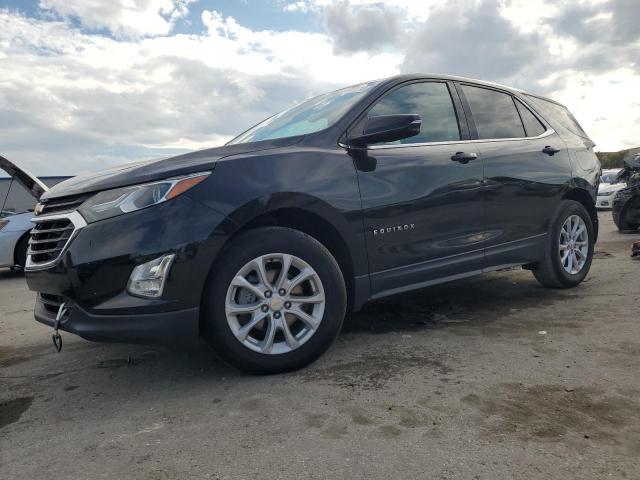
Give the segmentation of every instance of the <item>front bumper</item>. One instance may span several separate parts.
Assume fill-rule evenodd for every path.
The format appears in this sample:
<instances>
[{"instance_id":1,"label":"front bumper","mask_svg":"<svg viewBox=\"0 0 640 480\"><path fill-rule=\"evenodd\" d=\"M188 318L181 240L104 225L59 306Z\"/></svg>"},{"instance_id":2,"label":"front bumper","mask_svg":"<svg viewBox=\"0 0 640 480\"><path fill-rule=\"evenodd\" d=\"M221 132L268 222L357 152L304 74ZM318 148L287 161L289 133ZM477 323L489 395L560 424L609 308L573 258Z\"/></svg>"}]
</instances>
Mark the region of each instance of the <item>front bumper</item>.
<instances>
[{"instance_id":1,"label":"front bumper","mask_svg":"<svg viewBox=\"0 0 640 480\"><path fill-rule=\"evenodd\" d=\"M199 335L199 307L176 311L148 314L97 315L89 312L76 305L71 305L68 309L68 313L60 320L59 329L79 336L89 341L149 344L169 344L177 346L188 346L196 343ZM41 323L53 327L55 322L57 312L39 296L35 308L35 319Z\"/></svg>"},{"instance_id":2,"label":"front bumper","mask_svg":"<svg viewBox=\"0 0 640 480\"><path fill-rule=\"evenodd\" d=\"M26 269L26 278L29 289L39 293L35 311L36 321L52 326L57 312L50 299L70 305L69 314L64 318L60 328L89 340L140 343L189 343L198 339L199 308L203 289L214 259L226 238L225 230L228 220L218 213L184 195L157 206L84 226L73 238L57 261L47 268ZM167 253L176 253L175 260L168 275L162 297L153 299L131 296L125 288L134 267Z\"/></svg>"},{"instance_id":3,"label":"front bumper","mask_svg":"<svg viewBox=\"0 0 640 480\"><path fill-rule=\"evenodd\" d=\"M596 208L599 209L611 209L613 204L613 199L616 195L612 195L610 196L598 196L596 200Z\"/></svg>"}]
</instances>

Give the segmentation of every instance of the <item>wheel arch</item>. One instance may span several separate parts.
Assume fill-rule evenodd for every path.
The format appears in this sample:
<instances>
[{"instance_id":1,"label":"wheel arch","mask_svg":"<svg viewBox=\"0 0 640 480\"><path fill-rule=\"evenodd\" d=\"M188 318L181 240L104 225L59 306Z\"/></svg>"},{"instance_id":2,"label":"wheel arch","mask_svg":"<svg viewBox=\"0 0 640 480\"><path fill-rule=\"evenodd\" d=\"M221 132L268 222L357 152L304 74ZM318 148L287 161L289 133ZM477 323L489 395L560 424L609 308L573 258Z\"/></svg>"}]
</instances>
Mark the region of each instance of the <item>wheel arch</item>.
<instances>
[{"instance_id":1,"label":"wheel arch","mask_svg":"<svg viewBox=\"0 0 640 480\"><path fill-rule=\"evenodd\" d=\"M31 230L29 229L21 235L15 244L13 256L14 266L19 265L19 257L18 259L20 247L23 243L24 242L28 242ZM24 268L26 266L24 265L20 265ZM27 247L28 249L28 244Z\"/></svg>"},{"instance_id":2,"label":"wheel arch","mask_svg":"<svg viewBox=\"0 0 640 480\"><path fill-rule=\"evenodd\" d=\"M225 241L221 246L213 262L209 276L215 271L215 265L223 256L219 254L240 235L256 228L275 226L290 228L303 232L321 243L334 257L343 275L347 291L348 310L357 310L369 296L368 265L364 243L364 236L354 223L354 218L349 219L347 215L318 198L309 195L297 193L278 193L262 198L258 198L246 204L226 216L233 225L233 231L227 233Z\"/></svg>"},{"instance_id":3,"label":"wheel arch","mask_svg":"<svg viewBox=\"0 0 640 480\"><path fill-rule=\"evenodd\" d=\"M598 234L598 215L594 200L591 194L586 190L582 188L573 188L565 193L562 198L564 200L572 200L581 203L585 208L589 214L594 228L595 238L597 242Z\"/></svg>"}]
</instances>

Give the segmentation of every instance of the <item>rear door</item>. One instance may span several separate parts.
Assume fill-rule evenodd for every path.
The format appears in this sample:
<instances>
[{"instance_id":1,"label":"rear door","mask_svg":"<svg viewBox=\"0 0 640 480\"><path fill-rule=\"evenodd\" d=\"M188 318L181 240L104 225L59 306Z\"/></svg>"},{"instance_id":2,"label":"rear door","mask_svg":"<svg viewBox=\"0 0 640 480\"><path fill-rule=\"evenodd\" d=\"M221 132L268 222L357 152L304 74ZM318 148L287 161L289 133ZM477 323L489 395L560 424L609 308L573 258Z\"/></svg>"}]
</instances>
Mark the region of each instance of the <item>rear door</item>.
<instances>
[{"instance_id":1,"label":"rear door","mask_svg":"<svg viewBox=\"0 0 640 480\"><path fill-rule=\"evenodd\" d=\"M481 269L483 257L484 227L482 197L482 164L469 142L464 116L453 84L445 81L421 81L398 86L387 93L368 110L366 116L397 114L419 114L423 120L420 135L396 142L369 146L365 152L354 152L356 163L362 165L358 170L371 275L371 284L374 297Z\"/></svg>"},{"instance_id":2,"label":"rear door","mask_svg":"<svg viewBox=\"0 0 640 480\"><path fill-rule=\"evenodd\" d=\"M485 267L490 268L497 266L532 262L541 259L550 218L571 177L571 167L565 142L530 107L509 92L482 86L461 83L457 85L470 119L471 135L478 140L477 147L482 156L484 168L484 216L490 237L486 244L485 257Z\"/></svg>"}]
</instances>

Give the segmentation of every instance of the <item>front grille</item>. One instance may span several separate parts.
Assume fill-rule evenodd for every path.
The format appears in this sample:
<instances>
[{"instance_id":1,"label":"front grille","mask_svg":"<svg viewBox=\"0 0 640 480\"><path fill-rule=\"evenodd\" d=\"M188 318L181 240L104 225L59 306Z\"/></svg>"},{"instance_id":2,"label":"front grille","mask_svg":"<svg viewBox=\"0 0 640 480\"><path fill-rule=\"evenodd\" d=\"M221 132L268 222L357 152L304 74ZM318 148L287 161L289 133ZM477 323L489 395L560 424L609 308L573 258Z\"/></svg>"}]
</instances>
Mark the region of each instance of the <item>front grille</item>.
<instances>
[{"instance_id":1,"label":"front grille","mask_svg":"<svg viewBox=\"0 0 640 480\"><path fill-rule=\"evenodd\" d=\"M39 299L43 306L48 312L53 314L57 314L64 300L63 297L56 295L41 293L39 295Z\"/></svg>"},{"instance_id":2,"label":"front grille","mask_svg":"<svg viewBox=\"0 0 640 480\"><path fill-rule=\"evenodd\" d=\"M77 195L73 196L64 197L48 200L44 200L42 203L42 210L41 215L57 214L60 213L70 212L77 209L90 195Z\"/></svg>"},{"instance_id":3,"label":"front grille","mask_svg":"<svg viewBox=\"0 0 640 480\"><path fill-rule=\"evenodd\" d=\"M58 258L71 236L75 228L70 219L66 218L60 218L48 220L39 218L34 228L32 229L29 244L28 254L32 264L41 264L51 262Z\"/></svg>"}]
</instances>

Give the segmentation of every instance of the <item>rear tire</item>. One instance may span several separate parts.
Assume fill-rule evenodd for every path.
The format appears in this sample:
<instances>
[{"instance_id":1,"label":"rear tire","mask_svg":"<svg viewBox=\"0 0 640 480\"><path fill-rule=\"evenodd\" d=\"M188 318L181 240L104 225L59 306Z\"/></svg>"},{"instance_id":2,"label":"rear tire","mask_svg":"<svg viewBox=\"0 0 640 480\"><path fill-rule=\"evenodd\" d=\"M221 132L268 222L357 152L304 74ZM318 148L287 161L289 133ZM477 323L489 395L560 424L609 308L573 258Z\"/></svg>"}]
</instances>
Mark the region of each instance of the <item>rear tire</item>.
<instances>
[{"instance_id":1,"label":"rear tire","mask_svg":"<svg viewBox=\"0 0 640 480\"><path fill-rule=\"evenodd\" d=\"M636 212L638 208L634 212L634 205L632 205L632 201L629 201L622 211L620 215L619 225L618 228L620 233L635 233L640 226L640 224L637 220L638 215Z\"/></svg>"},{"instance_id":2,"label":"rear tire","mask_svg":"<svg viewBox=\"0 0 640 480\"><path fill-rule=\"evenodd\" d=\"M594 227L590 216L582 204L571 200L562 200L551 221L546 245L545 258L532 270L535 277L543 286L551 288L568 288L575 287L584 280L591 266L594 251L595 237Z\"/></svg>"},{"instance_id":3,"label":"rear tire","mask_svg":"<svg viewBox=\"0 0 640 480\"><path fill-rule=\"evenodd\" d=\"M203 301L202 332L219 356L233 366L246 372L257 374L273 374L299 369L314 361L328 349L339 333L344 319L347 301L345 283L339 266L329 251L315 239L299 231L280 227L267 227L249 231L241 235L222 251L212 270Z\"/></svg>"}]
</instances>

